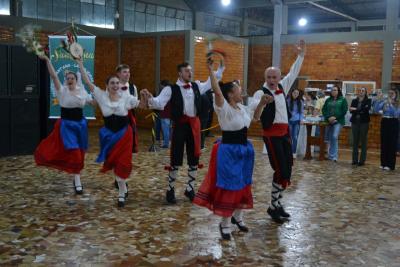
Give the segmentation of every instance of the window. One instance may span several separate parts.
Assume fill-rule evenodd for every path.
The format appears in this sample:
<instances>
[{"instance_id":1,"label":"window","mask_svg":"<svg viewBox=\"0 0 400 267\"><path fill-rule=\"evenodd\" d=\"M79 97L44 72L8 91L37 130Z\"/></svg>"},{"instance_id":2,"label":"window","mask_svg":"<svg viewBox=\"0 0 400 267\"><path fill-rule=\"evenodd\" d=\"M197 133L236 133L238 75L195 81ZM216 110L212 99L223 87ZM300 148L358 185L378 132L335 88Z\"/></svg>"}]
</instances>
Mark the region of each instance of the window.
<instances>
[{"instance_id":1,"label":"window","mask_svg":"<svg viewBox=\"0 0 400 267\"><path fill-rule=\"evenodd\" d=\"M0 15L10 15L10 0L0 0Z\"/></svg>"}]
</instances>

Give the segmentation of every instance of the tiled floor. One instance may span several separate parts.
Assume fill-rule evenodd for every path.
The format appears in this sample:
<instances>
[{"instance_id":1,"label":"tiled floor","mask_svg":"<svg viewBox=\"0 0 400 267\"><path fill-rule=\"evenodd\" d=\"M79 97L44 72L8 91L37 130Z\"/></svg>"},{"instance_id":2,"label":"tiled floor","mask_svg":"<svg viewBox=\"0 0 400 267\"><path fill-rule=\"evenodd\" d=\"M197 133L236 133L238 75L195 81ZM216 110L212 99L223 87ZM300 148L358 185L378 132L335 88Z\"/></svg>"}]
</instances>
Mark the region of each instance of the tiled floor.
<instances>
[{"instance_id":1,"label":"tiled floor","mask_svg":"<svg viewBox=\"0 0 400 267\"><path fill-rule=\"evenodd\" d=\"M350 151L341 150L339 163L295 160L292 186L286 191L284 202L293 219L282 225L272 222L266 214L269 197L272 172L266 155L261 154L262 146L259 139L253 139L257 151L253 190L255 208L244 215L251 232L246 234L235 231L231 241L221 241L218 229L219 218L213 215L207 210L191 205L183 195L186 168L182 168L177 184L178 205L173 206L165 205L164 192L166 185L166 172L163 167L168 161L168 151L146 152L149 145L149 138L144 136L148 132L141 132L141 153L134 156L134 170L129 180L130 193L126 207L120 210L116 206L116 192L111 174L99 174L99 165L94 163L97 147L96 134L91 134L91 149L87 156L82 178L85 194L81 196L74 195L71 178L61 172L35 167L32 156L0 158L0 265L51 266L372 266L400 266L400 171L384 172L378 168L378 152L370 151L368 163L365 167L352 167L349 163ZM210 151L205 149L201 162L207 163ZM204 175L206 169L199 171L198 186ZM212 141L209 137L208 149Z\"/></svg>"}]
</instances>

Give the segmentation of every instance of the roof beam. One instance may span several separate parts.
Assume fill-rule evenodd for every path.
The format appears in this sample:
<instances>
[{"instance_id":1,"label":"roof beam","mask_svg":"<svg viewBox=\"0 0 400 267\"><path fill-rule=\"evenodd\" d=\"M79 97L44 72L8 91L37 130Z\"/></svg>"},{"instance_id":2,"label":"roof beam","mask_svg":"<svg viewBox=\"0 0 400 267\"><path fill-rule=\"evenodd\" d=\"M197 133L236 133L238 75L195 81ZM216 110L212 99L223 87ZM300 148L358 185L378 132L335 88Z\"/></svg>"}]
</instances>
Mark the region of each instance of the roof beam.
<instances>
[{"instance_id":1,"label":"roof beam","mask_svg":"<svg viewBox=\"0 0 400 267\"><path fill-rule=\"evenodd\" d=\"M308 1L307 3L313 6L318 8L329 12L346 18L356 22L360 21L359 20L353 17L348 15L332 9L328 8L324 6L311 1Z\"/></svg>"}]
</instances>

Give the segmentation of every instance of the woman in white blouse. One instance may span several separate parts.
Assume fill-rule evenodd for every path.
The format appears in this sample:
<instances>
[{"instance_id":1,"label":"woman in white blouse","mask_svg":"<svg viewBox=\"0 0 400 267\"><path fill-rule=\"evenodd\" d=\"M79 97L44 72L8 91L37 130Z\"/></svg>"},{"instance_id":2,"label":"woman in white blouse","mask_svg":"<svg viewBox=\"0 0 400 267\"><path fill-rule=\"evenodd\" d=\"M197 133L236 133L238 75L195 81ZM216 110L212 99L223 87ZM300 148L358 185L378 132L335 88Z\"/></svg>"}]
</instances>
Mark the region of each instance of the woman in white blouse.
<instances>
[{"instance_id":1,"label":"woman in white blouse","mask_svg":"<svg viewBox=\"0 0 400 267\"><path fill-rule=\"evenodd\" d=\"M55 70L47 56L39 56L42 60L46 61L47 67L51 78L54 84L57 99L61 108L61 119L57 120L53 130L47 138L41 141L34 154L35 160L37 165L51 167L72 174L74 178L73 182L76 194L83 194L83 188L80 179L80 173L84 166L84 162L85 152L88 147L88 137L87 122L83 114L83 108L87 103L92 104L93 100L90 94L88 94L83 86L77 84L77 74L73 72L66 72L64 84L62 85Z\"/></svg>"},{"instance_id":2,"label":"woman in white blouse","mask_svg":"<svg viewBox=\"0 0 400 267\"><path fill-rule=\"evenodd\" d=\"M101 150L96 161L103 162L102 173L113 169L119 190L118 197L118 207L124 207L126 198L128 194L126 180L130 175L132 168L132 151L133 135L132 128L129 124L128 112L132 109L138 107L140 103L136 96L120 93L119 78L115 75L108 77L106 81L106 90L102 90L93 84L89 79L84 68L82 61L78 59L78 62L82 75L83 80L89 87L102 112L105 126L101 128L99 133Z\"/></svg>"},{"instance_id":3,"label":"woman in white blouse","mask_svg":"<svg viewBox=\"0 0 400 267\"><path fill-rule=\"evenodd\" d=\"M254 164L254 152L253 145L247 139L247 130L251 123L253 114L242 103L242 91L240 86L235 82L226 83L219 86L217 79L212 69L213 61L209 59L208 64L212 85L215 95L214 106L222 132L222 140L217 141L214 145L211 154L208 172L194 199L194 204L208 208L215 214L222 217L219 227L222 238L229 241L231 237L230 223L236 225L241 231L248 232L243 220L243 209L251 209L253 206L253 199L251 189L253 168ZM265 97L263 97L256 109L262 109L265 101Z\"/></svg>"}]
</instances>

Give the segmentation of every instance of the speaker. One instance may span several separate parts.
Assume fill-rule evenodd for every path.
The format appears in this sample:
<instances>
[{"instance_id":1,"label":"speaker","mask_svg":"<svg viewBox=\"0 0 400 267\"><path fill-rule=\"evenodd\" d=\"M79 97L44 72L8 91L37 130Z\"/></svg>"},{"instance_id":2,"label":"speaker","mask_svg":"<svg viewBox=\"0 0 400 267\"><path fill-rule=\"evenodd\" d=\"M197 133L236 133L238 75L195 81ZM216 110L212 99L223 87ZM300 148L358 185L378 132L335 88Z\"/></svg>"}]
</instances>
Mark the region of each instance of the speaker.
<instances>
[{"instance_id":1,"label":"speaker","mask_svg":"<svg viewBox=\"0 0 400 267\"><path fill-rule=\"evenodd\" d=\"M0 45L0 96L4 96L8 95L8 79L9 81L8 74L9 74L8 69L8 65L7 67L8 61L8 46L4 45Z\"/></svg>"},{"instance_id":2,"label":"speaker","mask_svg":"<svg viewBox=\"0 0 400 267\"><path fill-rule=\"evenodd\" d=\"M10 114L11 124L11 150L12 154L32 154L34 151L40 140L40 113L39 98L15 98L11 100Z\"/></svg>"},{"instance_id":3,"label":"speaker","mask_svg":"<svg viewBox=\"0 0 400 267\"><path fill-rule=\"evenodd\" d=\"M39 96L38 79L38 59L36 55L32 53L28 53L23 47L17 46L11 46L11 58L10 64L11 76L10 95L15 96Z\"/></svg>"},{"instance_id":4,"label":"speaker","mask_svg":"<svg viewBox=\"0 0 400 267\"><path fill-rule=\"evenodd\" d=\"M11 152L11 145L10 138L11 140L10 125L10 100L7 98L0 98L0 114L2 114L0 117L0 156L5 156L10 154Z\"/></svg>"}]
</instances>

